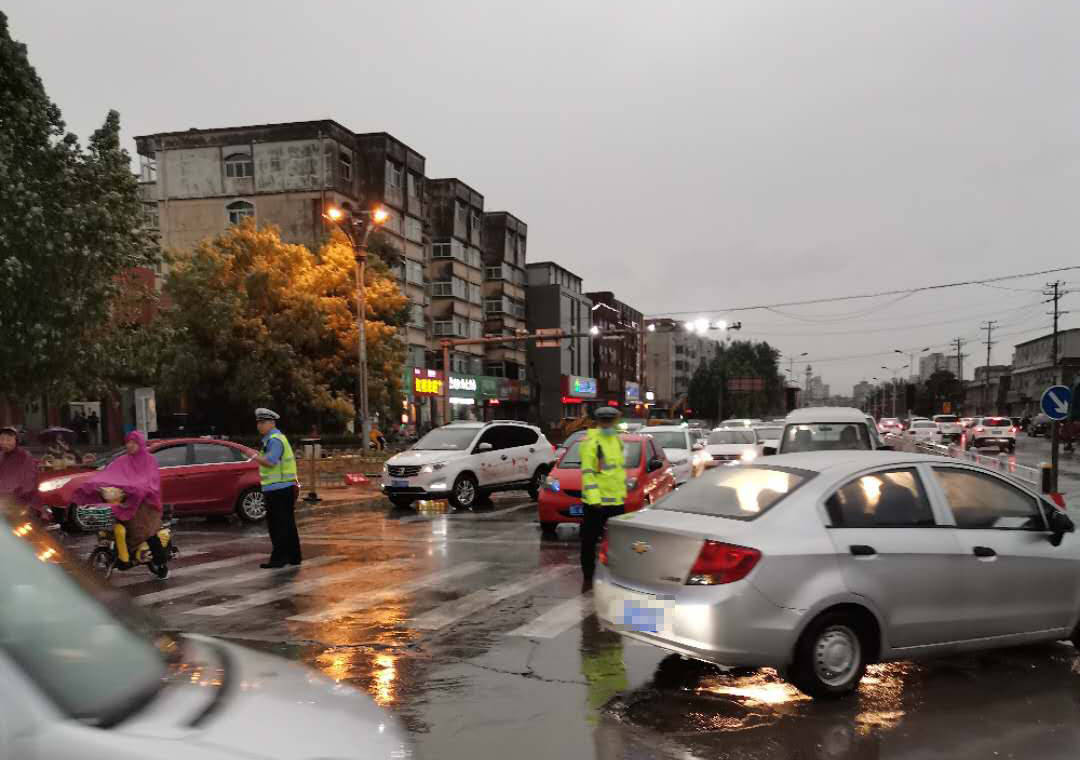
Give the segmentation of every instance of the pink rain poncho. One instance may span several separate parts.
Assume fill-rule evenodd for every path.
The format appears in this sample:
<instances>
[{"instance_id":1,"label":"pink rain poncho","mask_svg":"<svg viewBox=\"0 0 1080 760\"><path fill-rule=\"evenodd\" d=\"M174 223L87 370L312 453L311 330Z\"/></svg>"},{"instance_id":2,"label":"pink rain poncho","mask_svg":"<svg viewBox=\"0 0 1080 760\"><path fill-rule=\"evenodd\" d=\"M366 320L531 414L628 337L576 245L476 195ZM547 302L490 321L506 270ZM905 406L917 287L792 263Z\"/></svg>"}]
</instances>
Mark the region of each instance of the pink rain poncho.
<instances>
[{"instance_id":1,"label":"pink rain poncho","mask_svg":"<svg viewBox=\"0 0 1080 760\"><path fill-rule=\"evenodd\" d=\"M135 441L139 448L136 454L125 453L119 456L103 469L94 474L79 486L73 495L76 504L94 504L104 502L99 490L104 487L114 487L122 489L127 496L122 503L111 505L117 520L127 521L133 518L140 505L145 503L160 514L162 510L160 473L157 461L148 450L145 437L136 430L127 435L126 441Z\"/></svg>"}]
</instances>

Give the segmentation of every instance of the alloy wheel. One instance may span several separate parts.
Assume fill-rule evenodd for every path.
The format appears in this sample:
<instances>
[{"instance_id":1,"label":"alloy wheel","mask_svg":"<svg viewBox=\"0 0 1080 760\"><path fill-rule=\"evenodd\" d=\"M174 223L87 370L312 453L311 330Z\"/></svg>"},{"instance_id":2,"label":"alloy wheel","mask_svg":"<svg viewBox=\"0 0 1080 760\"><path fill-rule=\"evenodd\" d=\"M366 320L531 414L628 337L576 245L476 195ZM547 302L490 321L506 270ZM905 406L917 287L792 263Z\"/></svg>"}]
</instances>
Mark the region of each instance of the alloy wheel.
<instances>
[{"instance_id":1,"label":"alloy wheel","mask_svg":"<svg viewBox=\"0 0 1080 760\"><path fill-rule=\"evenodd\" d=\"M251 490L244 495L241 502L241 510L245 518L253 522L258 521L264 518L266 514L266 506L265 495L260 491Z\"/></svg>"}]
</instances>

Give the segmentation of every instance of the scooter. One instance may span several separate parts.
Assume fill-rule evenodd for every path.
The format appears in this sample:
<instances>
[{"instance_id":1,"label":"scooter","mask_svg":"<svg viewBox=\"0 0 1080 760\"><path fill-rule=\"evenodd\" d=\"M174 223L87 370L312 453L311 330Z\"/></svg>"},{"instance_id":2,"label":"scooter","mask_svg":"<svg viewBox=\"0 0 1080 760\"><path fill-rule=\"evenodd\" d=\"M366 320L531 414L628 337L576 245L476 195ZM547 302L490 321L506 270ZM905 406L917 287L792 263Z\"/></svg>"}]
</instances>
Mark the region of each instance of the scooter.
<instances>
[{"instance_id":1,"label":"scooter","mask_svg":"<svg viewBox=\"0 0 1080 760\"><path fill-rule=\"evenodd\" d=\"M102 574L107 580L115 570L129 570L141 565L150 567L153 561L153 556L147 541L142 542L134 551L127 562L123 562L117 549L119 541L126 540L123 532L125 526L117 524L111 508L108 504L77 506L79 518L87 528L96 529L97 541L86 562L92 570ZM171 560L179 555L179 549L172 540L171 526L173 522L170 515L156 534L163 547Z\"/></svg>"}]
</instances>

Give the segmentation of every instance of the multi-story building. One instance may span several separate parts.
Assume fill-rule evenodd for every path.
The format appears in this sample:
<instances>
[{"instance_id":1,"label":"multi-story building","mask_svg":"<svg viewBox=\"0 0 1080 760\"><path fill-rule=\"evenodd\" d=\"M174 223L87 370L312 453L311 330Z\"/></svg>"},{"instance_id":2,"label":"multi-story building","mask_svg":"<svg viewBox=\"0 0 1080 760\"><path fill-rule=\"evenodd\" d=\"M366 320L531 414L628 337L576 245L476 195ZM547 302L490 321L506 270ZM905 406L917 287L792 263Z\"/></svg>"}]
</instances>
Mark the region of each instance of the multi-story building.
<instances>
[{"instance_id":1,"label":"multi-story building","mask_svg":"<svg viewBox=\"0 0 1080 760\"><path fill-rule=\"evenodd\" d=\"M581 277L551 261L526 264L526 322L529 333L541 330L561 330L563 334L577 336L556 341L550 347L531 343L526 350L529 373L538 403L538 419L542 424L552 425L564 417L574 417L588 413L595 404L596 386L592 363L592 342L588 334L592 324L592 302L583 294Z\"/></svg>"},{"instance_id":2,"label":"multi-story building","mask_svg":"<svg viewBox=\"0 0 1080 760\"><path fill-rule=\"evenodd\" d=\"M637 332L643 329L643 316L640 312L614 297L612 291L597 291L584 294L592 301L592 323L599 331L599 337L593 340L593 362L597 383L598 398L601 402L632 406L643 402L640 391L641 370L639 352L640 338ZM635 335L605 337L611 330L633 330Z\"/></svg>"},{"instance_id":3,"label":"multi-story building","mask_svg":"<svg viewBox=\"0 0 1080 760\"><path fill-rule=\"evenodd\" d=\"M863 408L868 400L874 386L869 382L864 380L854 384L852 396L854 406L858 408Z\"/></svg>"},{"instance_id":4,"label":"multi-story building","mask_svg":"<svg viewBox=\"0 0 1080 760\"><path fill-rule=\"evenodd\" d=\"M489 336L512 335L526 330L525 307L527 225L510 213L502 211L484 213L483 253L484 279L482 293L484 304L484 333ZM526 372L526 346L524 342L490 343L485 348L484 363L485 375L524 380Z\"/></svg>"},{"instance_id":5,"label":"multi-story building","mask_svg":"<svg viewBox=\"0 0 1080 760\"><path fill-rule=\"evenodd\" d=\"M947 371L952 373L959 378L959 358L955 355L949 355L938 352L935 352L919 357L919 368L918 377L919 381L925 383L936 371Z\"/></svg>"},{"instance_id":6,"label":"multi-story building","mask_svg":"<svg viewBox=\"0 0 1080 760\"><path fill-rule=\"evenodd\" d=\"M390 213L382 232L402 256L392 264L411 305L410 323L405 331L410 366L423 368L429 340L424 314L427 303L425 284L426 243L425 238L424 157L387 133L355 134L333 120L314 121L167 132L135 137L141 164L141 190L149 218L157 226L163 248L182 252L248 218L278 227L284 241L316 248L329 236L330 226L322 214L334 205L356 213L382 204Z\"/></svg>"},{"instance_id":7,"label":"multi-story building","mask_svg":"<svg viewBox=\"0 0 1080 760\"><path fill-rule=\"evenodd\" d=\"M1080 373L1080 328L1060 331L1058 335L1058 350L1055 362L1053 355L1053 335L1049 334L1015 345L1013 357L1010 388L1006 397L1009 409L1014 414L1036 414L1039 410L1041 396L1048 387L1057 384L1071 385Z\"/></svg>"},{"instance_id":8,"label":"multi-story building","mask_svg":"<svg viewBox=\"0 0 1080 760\"><path fill-rule=\"evenodd\" d=\"M484 278L484 264L481 250L483 230L483 196L460 180L450 178L428 180L432 249L428 272L431 294L431 316L434 338L481 338L484 333L484 312L482 290ZM450 354L450 367L441 369L455 374L483 375L484 345L477 344L456 347ZM437 350L434 363L441 368L441 354Z\"/></svg>"},{"instance_id":9,"label":"multi-story building","mask_svg":"<svg viewBox=\"0 0 1080 760\"><path fill-rule=\"evenodd\" d=\"M651 320L657 330L646 332L645 345L645 381L647 388L643 394L653 393L653 403L659 408L669 408L675 405L687 395L691 379L699 366L716 356L717 341L685 330L682 324L671 319Z\"/></svg>"},{"instance_id":10,"label":"multi-story building","mask_svg":"<svg viewBox=\"0 0 1080 760\"><path fill-rule=\"evenodd\" d=\"M1009 412L1007 398L1008 391L1011 384L1012 365L975 366L974 373L974 380L965 383L965 395L962 407L967 416L1005 414Z\"/></svg>"}]
</instances>

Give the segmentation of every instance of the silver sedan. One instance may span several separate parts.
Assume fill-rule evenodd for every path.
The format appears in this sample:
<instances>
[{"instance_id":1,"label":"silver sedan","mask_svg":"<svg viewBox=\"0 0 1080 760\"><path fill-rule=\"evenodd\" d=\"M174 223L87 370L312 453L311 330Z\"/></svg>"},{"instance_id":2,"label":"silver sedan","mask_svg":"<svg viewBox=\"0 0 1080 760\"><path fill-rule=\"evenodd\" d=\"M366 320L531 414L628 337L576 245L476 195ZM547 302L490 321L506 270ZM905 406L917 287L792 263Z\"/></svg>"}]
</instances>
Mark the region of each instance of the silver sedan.
<instances>
[{"instance_id":1,"label":"silver sedan","mask_svg":"<svg viewBox=\"0 0 1080 760\"><path fill-rule=\"evenodd\" d=\"M798 688L814 697L840 696L856 689L869 663L1070 638L1080 647L1080 545L1069 517L1034 491L993 471L954 459L896 452L834 451L772 456L755 465L711 470L650 508L609 521L594 592L597 612L605 628L692 658L727 665L775 667Z\"/></svg>"}]
</instances>

